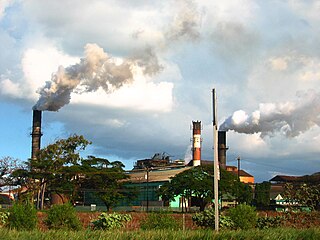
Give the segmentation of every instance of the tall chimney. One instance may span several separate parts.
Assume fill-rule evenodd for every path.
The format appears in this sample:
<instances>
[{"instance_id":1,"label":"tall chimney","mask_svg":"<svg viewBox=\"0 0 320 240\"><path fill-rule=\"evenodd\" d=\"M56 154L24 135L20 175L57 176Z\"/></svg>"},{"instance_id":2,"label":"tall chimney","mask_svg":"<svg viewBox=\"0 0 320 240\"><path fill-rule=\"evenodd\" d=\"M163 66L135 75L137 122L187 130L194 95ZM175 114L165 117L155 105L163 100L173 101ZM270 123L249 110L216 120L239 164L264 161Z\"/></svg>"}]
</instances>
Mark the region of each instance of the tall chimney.
<instances>
[{"instance_id":1,"label":"tall chimney","mask_svg":"<svg viewBox=\"0 0 320 240\"><path fill-rule=\"evenodd\" d=\"M41 131L41 124L42 112L38 110L33 110L33 123L31 137L32 135L32 142L31 155L31 159L36 159L37 153L38 153L40 149L41 139L42 134Z\"/></svg>"},{"instance_id":2,"label":"tall chimney","mask_svg":"<svg viewBox=\"0 0 320 240\"><path fill-rule=\"evenodd\" d=\"M193 121L193 145L192 149L193 155L193 166L197 166L201 165L201 121Z\"/></svg>"},{"instance_id":3,"label":"tall chimney","mask_svg":"<svg viewBox=\"0 0 320 240\"><path fill-rule=\"evenodd\" d=\"M220 168L226 169L226 152L228 149L228 147L226 145L226 131L218 131L218 159Z\"/></svg>"}]
</instances>

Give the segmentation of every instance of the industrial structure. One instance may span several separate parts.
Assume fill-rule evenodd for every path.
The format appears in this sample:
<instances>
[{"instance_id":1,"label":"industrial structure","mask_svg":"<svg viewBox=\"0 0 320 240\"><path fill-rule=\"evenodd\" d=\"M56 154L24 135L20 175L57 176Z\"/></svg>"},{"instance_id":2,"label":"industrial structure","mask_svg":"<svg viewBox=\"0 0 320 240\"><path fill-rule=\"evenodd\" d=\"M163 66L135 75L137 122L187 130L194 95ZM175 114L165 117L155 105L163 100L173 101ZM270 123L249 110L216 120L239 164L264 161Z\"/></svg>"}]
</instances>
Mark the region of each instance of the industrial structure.
<instances>
[{"instance_id":1,"label":"industrial structure","mask_svg":"<svg viewBox=\"0 0 320 240\"><path fill-rule=\"evenodd\" d=\"M201 121L192 121L192 160L186 165L183 160L171 160L170 155L163 153L157 153L151 158L138 160L134 166L133 170L127 173L130 177L131 185L139 190L139 194L135 201L131 202L132 205L137 207L152 208L156 207L169 206L172 208L181 208L183 204L184 206L192 207L192 201L176 197L174 201L165 203L157 196L156 192L164 183L169 182L171 178L180 173L196 166L205 165L213 165L213 160L205 160L201 159L201 142L202 144L201 132L202 128ZM226 131L218 131L218 159L220 168L222 168L230 172L239 177L239 180L244 183L252 185L254 184L254 177L245 171L241 170L234 166L227 166L227 156L226 152L228 149L226 142Z\"/></svg>"},{"instance_id":2,"label":"industrial structure","mask_svg":"<svg viewBox=\"0 0 320 240\"><path fill-rule=\"evenodd\" d=\"M193 121L192 123L193 135L192 142L193 140L192 151L192 160L193 166L197 166L201 165L201 145L202 141L201 136L201 121Z\"/></svg>"},{"instance_id":3,"label":"industrial structure","mask_svg":"<svg viewBox=\"0 0 320 240\"><path fill-rule=\"evenodd\" d=\"M136 188L139 192L137 198L133 201L129 205L141 207L160 207L166 205L175 208L179 208L183 205L187 207L191 207L191 201L177 197L175 200L169 203L165 203L157 196L156 192L164 183L169 182L172 177L182 172L197 166L204 165L213 164L213 161L203 160L201 156L201 149L202 143L201 132L202 128L201 121L192 121L192 159L187 165L183 159L172 160L170 155L164 152L162 153L156 153L153 157L145 159L137 160L132 170L127 173L130 177L130 182L131 186ZM237 167L227 166L226 162L227 162L226 152L228 149L226 142L226 131L218 131L218 159L220 168L238 174L240 181L253 184L254 182L254 177L242 170L238 171ZM37 154L40 150L42 132L41 128L42 112L38 110L33 110L32 133L31 159L36 159ZM55 199L51 199L52 203L57 202Z\"/></svg>"},{"instance_id":4,"label":"industrial structure","mask_svg":"<svg viewBox=\"0 0 320 240\"><path fill-rule=\"evenodd\" d=\"M33 110L33 115L32 128L32 132L31 134L32 138L31 155L31 159L36 159L37 153L39 152L41 145L41 140L42 132L41 127L42 115L42 111L37 110Z\"/></svg>"}]
</instances>

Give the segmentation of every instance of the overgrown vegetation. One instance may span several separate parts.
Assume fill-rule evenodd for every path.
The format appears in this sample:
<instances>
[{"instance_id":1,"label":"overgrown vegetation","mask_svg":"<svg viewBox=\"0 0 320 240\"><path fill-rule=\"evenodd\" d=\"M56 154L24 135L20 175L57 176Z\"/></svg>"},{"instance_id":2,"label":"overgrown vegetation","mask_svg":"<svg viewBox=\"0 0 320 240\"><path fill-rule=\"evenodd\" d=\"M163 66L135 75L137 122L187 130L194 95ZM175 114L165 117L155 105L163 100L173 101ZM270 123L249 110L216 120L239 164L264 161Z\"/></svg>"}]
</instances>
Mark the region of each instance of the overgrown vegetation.
<instances>
[{"instance_id":1,"label":"overgrown vegetation","mask_svg":"<svg viewBox=\"0 0 320 240\"><path fill-rule=\"evenodd\" d=\"M0 212L0 227L3 227L7 225L9 216L11 214L7 211L3 212Z\"/></svg>"},{"instance_id":2,"label":"overgrown vegetation","mask_svg":"<svg viewBox=\"0 0 320 240\"><path fill-rule=\"evenodd\" d=\"M247 229L254 228L256 224L257 220L257 214L254 207L244 204L240 204L234 208L230 208L227 213L227 217L228 215L232 221L234 225L234 228L239 229Z\"/></svg>"},{"instance_id":3,"label":"overgrown vegetation","mask_svg":"<svg viewBox=\"0 0 320 240\"><path fill-rule=\"evenodd\" d=\"M307 206L314 210L316 209L320 209L320 188L319 179L318 182L314 181L306 182L298 182L294 184L292 183L286 183L284 189L284 197L290 202L296 202L296 201L303 205Z\"/></svg>"},{"instance_id":4,"label":"overgrown vegetation","mask_svg":"<svg viewBox=\"0 0 320 240\"><path fill-rule=\"evenodd\" d=\"M143 220L140 224L141 229L144 230L166 230L164 229L171 230L177 230L181 229L181 222L178 221L174 218L168 214L152 213L151 213L147 215L147 218Z\"/></svg>"},{"instance_id":5,"label":"overgrown vegetation","mask_svg":"<svg viewBox=\"0 0 320 240\"><path fill-rule=\"evenodd\" d=\"M33 230L36 228L38 220L37 216L37 212L33 205L29 203L21 204L23 203L15 203L9 210L9 214L7 226L12 229L21 230Z\"/></svg>"},{"instance_id":6,"label":"overgrown vegetation","mask_svg":"<svg viewBox=\"0 0 320 240\"><path fill-rule=\"evenodd\" d=\"M132 218L130 214L124 214L114 213L110 214L106 213L101 213L99 217L95 220L91 222L92 224L92 228L96 230L98 229L102 230L106 230L117 229L123 227L125 223L130 221Z\"/></svg>"},{"instance_id":7,"label":"overgrown vegetation","mask_svg":"<svg viewBox=\"0 0 320 240\"><path fill-rule=\"evenodd\" d=\"M273 217L259 217L257 220L256 227L260 229L266 229L279 227L283 225L285 218L281 216L277 216Z\"/></svg>"},{"instance_id":8,"label":"overgrown vegetation","mask_svg":"<svg viewBox=\"0 0 320 240\"><path fill-rule=\"evenodd\" d=\"M270 202L270 197L271 183L269 182L264 181L264 182L255 184L255 196L253 201L254 205L258 207L259 208L264 208L269 206Z\"/></svg>"},{"instance_id":9,"label":"overgrown vegetation","mask_svg":"<svg viewBox=\"0 0 320 240\"><path fill-rule=\"evenodd\" d=\"M93 240L109 239L116 240L128 239L135 240L148 239L148 240L171 239L190 239L213 240L220 240L224 239L233 240L243 239L258 240L283 239L298 240L316 240L320 239L320 228L306 229L277 229L256 230L258 229L239 231L223 231L216 233L211 230L194 230L190 231L176 230L159 230L119 231L116 230L112 231L66 231L62 230L58 231L50 230L45 232L37 231L11 231L0 229L0 235L2 239L11 240L19 239L20 240L44 240L42 239L51 240L88 239Z\"/></svg>"},{"instance_id":10,"label":"overgrown vegetation","mask_svg":"<svg viewBox=\"0 0 320 240\"><path fill-rule=\"evenodd\" d=\"M214 229L215 225L215 216L214 209L209 209L202 212L194 214L192 217L193 222L198 226L204 228L210 228ZM222 229L232 229L234 228L234 224L230 217L228 216L221 215L219 218L219 227Z\"/></svg>"},{"instance_id":11,"label":"overgrown vegetation","mask_svg":"<svg viewBox=\"0 0 320 240\"><path fill-rule=\"evenodd\" d=\"M71 204L64 204L62 205L53 205L48 211L47 220L46 218L45 222L49 229L54 229L59 230L57 229L75 230L79 230L83 227L77 215L75 210Z\"/></svg>"}]
</instances>

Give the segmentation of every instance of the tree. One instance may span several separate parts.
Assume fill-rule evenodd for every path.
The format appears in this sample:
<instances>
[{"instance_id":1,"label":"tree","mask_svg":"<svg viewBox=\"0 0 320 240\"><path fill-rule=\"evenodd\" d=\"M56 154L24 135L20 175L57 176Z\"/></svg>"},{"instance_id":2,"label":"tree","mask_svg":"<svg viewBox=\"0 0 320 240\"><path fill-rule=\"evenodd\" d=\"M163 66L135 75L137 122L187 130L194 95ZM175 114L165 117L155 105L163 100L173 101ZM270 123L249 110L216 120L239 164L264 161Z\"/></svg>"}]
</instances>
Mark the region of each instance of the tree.
<instances>
[{"instance_id":1,"label":"tree","mask_svg":"<svg viewBox=\"0 0 320 240\"><path fill-rule=\"evenodd\" d=\"M3 190L2 188L4 187L11 186L14 184L14 179L11 175L14 171L18 169L23 168L23 166L18 159L13 158L8 156L7 156L0 159L0 189Z\"/></svg>"},{"instance_id":2,"label":"tree","mask_svg":"<svg viewBox=\"0 0 320 240\"><path fill-rule=\"evenodd\" d=\"M108 211L119 202L122 198L133 196L133 192L126 188L123 180L128 178L123 169L124 165L118 161L110 162L106 159L102 158L97 158L93 156L89 156L88 159L82 161L82 172L84 176L81 183L81 189L89 189L95 192L98 197L103 201L106 206Z\"/></svg>"},{"instance_id":3,"label":"tree","mask_svg":"<svg viewBox=\"0 0 320 240\"><path fill-rule=\"evenodd\" d=\"M255 193L254 202L257 207L265 207L269 206L270 202L270 197L271 183L269 182L263 181L265 182L255 184Z\"/></svg>"},{"instance_id":4,"label":"tree","mask_svg":"<svg viewBox=\"0 0 320 240\"><path fill-rule=\"evenodd\" d=\"M158 194L166 201L173 200L175 196L180 196L188 199L192 197L196 199L201 212L203 211L206 205L212 201L213 195L213 166L207 165L209 166L198 166L182 172L173 177L170 182L166 183L159 189ZM223 194L228 194L242 201L249 202L252 197L251 188L240 182L238 178L234 175L224 170L221 170L221 179L219 182L219 192L220 196Z\"/></svg>"},{"instance_id":5,"label":"tree","mask_svg":"<svg viewBox=\"0 0 320 240\"><path fill-rule=\"evenodd\" d=\"M301 204L305 205L312 208L314 211L314 209L318 209L320 206L320 184L318 183L297 183L299 184L286 183L284 189L284 197L288 199L288 201L297 201Z\"/></svg>"},{"instance_id":6,"label":"tree","mask_svg":"<svg viewBox=\"0 0 320 240\"><path fill-rule=\"evenodd\" d=\"M90 156L84 160L80 155L80 151L84 150L90 142L82 136L73 135L66 139L61 139L40 150L36 159L30 159L28 163L28 169L21 169L14 172L13 175L21 185L25 185L28 190L34 195L36 192L37 198L37 207L42 209L44 204L44 198L45 192L58 194L63 200L66 196L69 201L74 203L79 196L79 191L87 190L94 191L99 198L104 202L108 209L116 204L121 198L134 196L133 192L129 190L127 192L123 184L123 179L128 178L123 169L124 165L120 161L110 162L107 159Z\"/></svg>"},{"instance_id":7,"label":"tree","mask_svg":"<svg viewBox=\"0 0 320 240\"><path fill-rule=\"evenodd\" d=\"M77 186L75 179L77 179L76 174L79 174L75 171L71 171L81 162L80 151L84 150L90 142L83 137L75 134L66 139L61 139L40 150L36 159L29 159L26 169L18 169L12 173L12 176L19 185L26 188L31 195L32 199L36 192L37 208L42 209L44 204L44 195L47 189L52 192L62 193L64 189L69 191Z\"/></svg>"}]
</instances>

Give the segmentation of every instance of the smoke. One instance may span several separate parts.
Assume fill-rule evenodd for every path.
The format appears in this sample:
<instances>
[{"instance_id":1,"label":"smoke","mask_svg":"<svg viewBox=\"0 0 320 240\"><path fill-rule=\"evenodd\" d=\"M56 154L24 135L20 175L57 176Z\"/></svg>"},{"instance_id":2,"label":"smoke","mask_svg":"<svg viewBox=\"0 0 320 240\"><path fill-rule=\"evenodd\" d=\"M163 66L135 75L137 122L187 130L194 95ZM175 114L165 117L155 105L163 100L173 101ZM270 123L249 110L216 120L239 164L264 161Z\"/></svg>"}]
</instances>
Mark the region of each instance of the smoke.
<instances>
[{"instance_id":1,"label":"smoke","mask_svg":"<svg viewBox=\"0 0 320 240\"><path fill-rule=\"evenodd\" d=\"M105 53L102 48L95 44L87 44L85 47L84 56L78 64L72 65L66 68L62 66L59 67L57 72L52 75L51 81L47 81L44 87L38 90L40 97L33 109L40 110L57 111L62 107L70 102L72 92L82 93L85 92L93 92L101 88L107 93L109 93L121 87L125 84L130 84L133 80L133 69L136 67L140 67L144 74L152 75L162 70L162 68L158 61L157 57L151 49L147 49L137 57L122 59L115 58Z\"/></svg>"},{"instance_id":2,"label":"smoke","mask_svg":"<svg viewBox=\"0 0 320 240\"><path fill-rule=\"evenodd\" d=\"M192 143L190 143L190 144L186 150L184 158L185 165L188 165L189 163L192 159L193 158L192 153Z\"/></svg>"},{"instance_id":3,"label":"smoke","mask_svg":"<svg viewBox=\"0 0 320 240\"><path fill-rule=\"evenodd\" d=\"M295 137L311 128L314 125L320 126L320 94L313 90L310 90L306 92L298 92L296 101L281 103L265 103L259 105L259 109L253 112L249 115L245 111L241 110L236 111L223 122L220 126L220 130L233 130L240 133L252 134L255 133L261 133L261 137L272 136L277 132L279 132L287 137Z\"/></svg>"},{"instance_id":4,"label":"smoke","mask_svg":"<svg viewBox=\"0 0 320 240\"><path fill-rule=\"evenodd\" d=\"M194 1L188 0L190 1L178 1L177 3L179 7L179 11L176 15L169 29L166 31L165 36L168 41L183 39L190 40L196 40L200 38L200 34L201 18L202 16L197 6Z\"/></svg>"}]
</instances>

